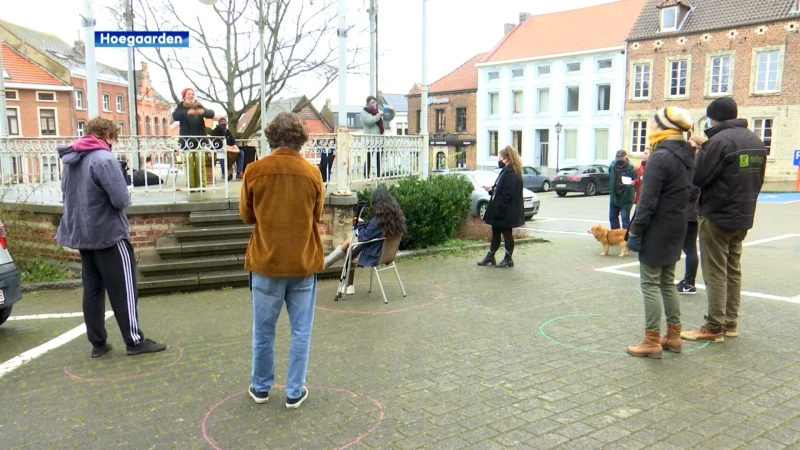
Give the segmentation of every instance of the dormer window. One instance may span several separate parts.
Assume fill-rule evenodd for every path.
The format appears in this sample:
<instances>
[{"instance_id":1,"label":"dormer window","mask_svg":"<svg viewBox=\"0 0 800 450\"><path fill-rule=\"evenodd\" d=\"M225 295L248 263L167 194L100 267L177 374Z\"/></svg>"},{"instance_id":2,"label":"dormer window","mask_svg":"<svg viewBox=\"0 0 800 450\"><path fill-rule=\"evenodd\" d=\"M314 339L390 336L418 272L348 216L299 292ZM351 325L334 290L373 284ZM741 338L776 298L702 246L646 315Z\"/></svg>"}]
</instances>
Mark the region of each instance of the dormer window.
<instances>
[{"instance_id":1,"label":"dormer window","mask_svg":"<svg viewBox=\"0 0 800 450\"><path fill-rule=\"evenodd\" d=\"M677 22L678 18L678 6L673 7L665 8L661 10L661 31L673 31L677 30L678 24Z\"/></svg>"},{"instance_id":2,"label":"dormer window","mask_svg":"<svg viewBox=\"0 0 800 450\"><path fill-rule=\"evenodd\" d=\"M686 19L692 7L688 0L663 0L659 3L658 8L660 11L660 32L670 32L679 30Z\"/></svg>"}]
</instances>

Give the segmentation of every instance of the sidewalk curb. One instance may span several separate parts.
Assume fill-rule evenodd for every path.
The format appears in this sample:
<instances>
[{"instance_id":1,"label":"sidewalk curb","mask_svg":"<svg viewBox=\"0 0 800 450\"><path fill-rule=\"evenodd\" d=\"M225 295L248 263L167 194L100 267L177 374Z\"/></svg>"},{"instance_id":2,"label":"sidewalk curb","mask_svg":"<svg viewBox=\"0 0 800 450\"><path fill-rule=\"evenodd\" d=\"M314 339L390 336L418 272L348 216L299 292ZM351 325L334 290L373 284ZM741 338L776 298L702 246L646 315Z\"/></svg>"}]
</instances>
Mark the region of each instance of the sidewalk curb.
<instances>
[{"instance_id":1,"label":"sidewalk curb","mask_svg":"<svg viewBox=\"0 0 800 450\"><path fill-rule=\"evenodd\" d=\"M82 287L82 279L71 279L69 280L47 282L43 282L21 283L20 288L22 292L30 292L50 290L70 290L80 288Z\"/></svg>"}]
</instances>

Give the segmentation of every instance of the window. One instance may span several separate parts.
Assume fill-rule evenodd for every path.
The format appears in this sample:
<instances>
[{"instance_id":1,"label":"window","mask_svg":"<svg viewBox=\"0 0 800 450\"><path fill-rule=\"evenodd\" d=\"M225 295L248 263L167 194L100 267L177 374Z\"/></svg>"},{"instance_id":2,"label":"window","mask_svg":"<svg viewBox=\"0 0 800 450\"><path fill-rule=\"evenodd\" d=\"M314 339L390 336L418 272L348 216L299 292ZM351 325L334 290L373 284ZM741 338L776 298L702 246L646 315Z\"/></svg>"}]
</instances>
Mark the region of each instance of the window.
<instances>
[{"instance_id":1,"label":"window","mask_svg":"<svg viewBox=\"0 0 800 450\"><path fill-rule=\"evenodd\" d=\"M595 129L595 160L599 161L608 160L609 158L608 152L609 146L609 129Z\"/></svg>"},{"instance_id":2,"label":"window","mask_svg":"<svg viewBox=\"0 0 800 450\"><path fill-rule=\"evenodd\" d=\"M162 131L165 136L170 134L169 131L167 120L166 118L162 118ZM404 134L408 134L408 130L406 130L406 133ZM407 124L406 123L406 128L407 128Z\"/></svg>"},{"instance_id":3,"label":"window","mask_svg":"<svg viewBox=\"0 0 800 450\"><path fill-rule=\"evenodd\" d=\"M86 123L83 121L78 121L77 124L77 136L84 136L85 132L85 127Z\"/></svg>"},{"instance_id":4,"label":"window","mask_svg":"<svg viewBox=\"0 0 800 450\"><path fill-rule=\"evenodd\" d=\"M37 92L37 101L46 102L55 102L56 100L56 93L54 92Z\"/></svg>"},{"instance_id":5,"label":"window","mask_svg":"<svg viewBox=\"0 0 800 450\"><path fill-rule=\"evenodd\" d=\"M5 92L6 100L19 100L18 93L18 91L14 90L6 90Z\"/></svg>"},{"instance_id":6,"label":"window","mask_svg":"<svg viewBox=\"0 0 800 450\"><path fill-rule=\"evenodd\" d=\"M489 131L489 153L490 157L496 157L498 154L498 131Z\"/></svg>"},{"instance_id":7,"label":"window","mask_svg":"<svg viewBox=\"0 0 800 450\"><path fill-rule=\"evenodd\" d=\"M520 68L516 69L513 69L512 72L512 78L522 78L524 75L524 69Z\"/></svg>"},{"instance_id":8,"label":"window","mask_svg":"<svg viewBox=\"0 0 800 450\"><path fill-rule=\"evenodd\" d=\"M463 108L456 108L456 132L463 132L467 131L467 109L462 107Z\"/></svg>"},{"instance_id":9,"label":"window","mask_svg":"<svg viewBox=\"0 0 800 450\"><path fill-rule=\"evenodd\" d=\"M759 52L757 58L757 75L755 92L760 93L769 93L778 91L778 75L780 51L769 51L767 52Z\"/></svg>"},{"instance_id":10,"label":"window","mask_svg":"<svg viewBox=\"0 0 800 450\"><path fill-rule=\"evenodd\" d=\"M490 93L489 96L489 101L490 115L495 115L499 114L500 109L499 100L499 94L497 93Z\"/></svg>"},{"instance_id":11,"label":"window","mask_svg":"<svg viewBox=\"0 0 800 450\"><path fill-rule=\"evenodd\" d=\"M771 145L773 126L773 119L753 119L753 131L764 143L767 149L767 154L770 155L771 149Z\"/></svg>"},{"instance_id":12,"label":"window","mask_svg":"<svg viewBox=\"0 0 800 450\"><path fill-rule=\"evenodd\" d=\"M633 74L634 78L633 89L633 93L632 97L635 99L648 99L650 95L651 66L650 63L633 64Z\"/></svg>"},{"instance_id":13,"label":"window","mask_svg":"<svg viewBox=\"0 0 800 450\"><path fill-rule=\"evenodd\" d=\"M488 78L490 81L494 81L499 80L499 72L489 72L488 74Z\"/></svg>"},{"instance_id":14,"label":"window","mask_svg":"<svg viewBox=\"0 0 800 450\"><path fill-rule=\"evenodd\" d=\"M567 87L567 91L566 112L578 112L580 103L580 88L577 86Z\"/></svg>"},{"instance_id":15,"label":"window","mask_svg":"<svg viewBox=\"0 0 800 450\"><path fill-rule=\"evenodd\" d=\"M549 87L544 89L539 89L538 92L538 111L537 109L538 114L550 114L550 106L549 102L550 98L550 91Z\"/></svg>"},{"instance_id":16,"label":"window","mask_svg":"<svg viewBox=\"0 0 800 450\"><path fill-rule=\"evenodd\" d=\"M117 125L118 131L118 135L123 137L124 133L125 126L124 122L118 122Z\"/></svg>"},{"instance_id":17,"label":"window","mask_svg":"<svg viewBox=\"0 0 800 450\"><path fill-rule=\"evenodd\" d=\"M421 110L419 109L417 110L416 111L416 125L417 133L418 135L421 131Z\"/></svg>"},{"instance_id":18,"label":"window","mask_svg":"<svg viewBox=\"0 0 800 450\"><path fill-rule=\"evenodd\" d=\"M348 114L347 119L347 126L351 128L354 127L355 127L355 117Z\"/></svg>"},{"instance_id":19,"label":"window","mask_svg":"<svg viewBox=\"0 0 800 450\"><path fill-rule=\"evenodd\" d=\"M7 126L8 132L10 136L20 136L19 115L19 110L16 108L7 108Z\"/></svg>"},{"instance_id":20,"label":"window","mask_svg":"<svg viewBox=\"0 0 800 450\"><path fill-rule=\"evenodd\" d=\"M567 69L567 73L573 73L580 72L581 68L581 63L579 62L576 62L572 63L568 63L566 66Z\"/></svg>"},{"instance_id":21,"label":"window","mask_svg":"<svg viewBox=\"0 0 800 450\"><path fill-rule=\"evenodd\" d=\"M731 74L731 56L720 56L718 57L712 57L710 61L711 72L710 79L709 93L713 95L719 95L730 94L732 90L730 86Z\"/></svg>"},{"instance_id":22,"label":"window","mask_svg":"<svg viewBox=\"0 0 800 450\"><path fill-rule=\"evenodd\" d=\"M600 70L611 69L613 64L611 59L605 59L597 61L597 69Z\"/></svg>"},{"instance_id":23,"label":"window","mask_svg":"<svg viewBox=\"0 0 800 450\"><path fill-rule=\"evenodd\" d=\"M145 135L147 136L151 136L151 120L149 116L148 116L146 117L145 118Z\"/></svg>"},{"instance_id":24,"label":"window","mask_svg":"<svg viewBox=\"0 0 800 450\"><path fill-rule=\"evenodd\" d=\"M110 109L110 98L109 94L103 94L102 97L102 103L103 111L109 111Z\"/></svg>"},{"instance_id":25,"label":"window","mask_svg":"<svg viewBox=\"0 0 800 450\"><path fill-rule=\"evenodd\" d=\"M121 95L117 95L116 98L116 111L119 112L123 112L123 96Z\"/></svg>"},{"instance_id":26,"label":"window","mask_svg":"<svg viewBox=\"0 0 800 450\"><path fill-rule=\"evenodd\" d=\"M631 149L631 153L639 153L643 152L647 144L647 120L637 120L632 122L632 132Z\"/></svg>"},{"instance_id":27,"label":"window","mask_svg":"<svg viewBox=\"0 0 800 450\"><path fill-rule=\"evenodd\" d=\"M522 130L512 130L512 145L517 151L521 156L522 154L522 149L523 139Z\"/></svg>"},{"instance_id":28,"label":"window","mask_svg":"<svg viewBox=\"0 0 800 450\"><path fill-rule=\"evenodd\" d=\"M543 76L550 75L551 71L551 67L548 65L542 65L544 66L540 66L537 68L537 72L539 76Z\"/></svg>"},{"instance_id":29,"label":"window","mask_svg":"<svg viewBox=\"0 0 800 450\"><path fill-rule=\"evenodd\" d=\"M663 8L661 11L661 31L673 31L677 29L678 25L678 7L670 7L668 8Z\"/></svg>"},{"instance_id":30,"label":"window","mask_svg":"<svg viewBox=\"0 0 800 450\"><path fill-rule=\"evenodd\" d=\"M670 61L669 90L669 96L674 97L681 97L687 95L687 81L688 61L686 60Z\"/></svg>"},{"instance_id":31,"label":"window","mask_svg":"<svg viewBox=\"0 0 800 450\"><path fill-rule=\"evenodd\" d=\"M77 90L75 91L76 101L76 109L80 109L82 110L86 108L85 106L84 91L82 90Z\"/></svg>"},{"instance_id":32,"label":"window","mask_svg":"<svg viewBox=\"0 0 800 450\"><path fill-rule=\"evenodd\" d=\"M154 118L153 125L154 123L154 134L155 136L159 136L161 135L160 130L160 121L158 118Z\"/></svg>"},{"instance_id":33,"label":"window","mask_svg":"<svg viewBox=\"0 0 800 450\"><path fill-rule=\"evenodd\" d=\"M513 91L513 114L522 114L524 111L524 98L523 91Z\"/></svg>"},{"instance_id":34,"label":"window","mask_svg":"<svg viewBox=\"0 0 800 450\"><path fill-rule=\"evenodd\" d=\"M611 89L611 85L607 84L603 85L597 85L597 111L610 111Z\"/></svg>"},{"instance_id":35,"label":"window","mask_svg":"<svg viewBox=\"0 0 800 450\"><path fill-rule=\"evenodd\" d=\"M48 108L43 108L39 110L40 134L42 136L57 136L56 119L56 110Z\"/></svg>"},{"instance_id":36,"label":"window","mask_svg":"<svg viewBox=\"0 0 800 450\"><path fill-rule=\"evenodd\" d=\"M570 160L577 159L578 143L578 130L574 129L565 130L565 159Z\"/></svg>"},{"instance_id":37,"label":"window","mask_svg":"<svg viewBox=\"0 0 800 450\"><path fill-rule=\"evenodd\" d=\"M444 109L437 109L436 112L436 131L439 132L444 132L445 130L445 116L446 110Z\"/></svg>"}]
</instances>

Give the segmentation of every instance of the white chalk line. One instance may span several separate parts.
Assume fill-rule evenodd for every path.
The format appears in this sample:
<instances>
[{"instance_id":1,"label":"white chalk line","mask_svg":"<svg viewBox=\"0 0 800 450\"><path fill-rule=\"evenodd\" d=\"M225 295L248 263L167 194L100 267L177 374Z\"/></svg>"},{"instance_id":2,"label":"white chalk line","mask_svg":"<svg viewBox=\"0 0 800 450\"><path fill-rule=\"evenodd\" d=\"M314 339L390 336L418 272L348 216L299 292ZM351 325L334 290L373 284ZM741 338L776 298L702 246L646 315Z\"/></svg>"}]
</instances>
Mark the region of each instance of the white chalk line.
<instances>
[{"instance_id":1,"label":"white chalk line","mask_svg":"<svg viewBox=\"0 0 800 450\"><path fill-rule=\"evenodd\" d=\"M78 317L83 317L83 313L79 312L79 313L48 314L44 314L23 316L13 316L8 318L7 321L18 320L26 320L49 319L65 318Z\"/></svg>"},{"instance_id":2,"label":"white chalk line","mask_svg":"<svg viewBox=\"0 0 800 450\"><path fill-rule=\"evenodd\" d=\"M575 235L587 237L592 237L592 236L585 232L583 233L579 232L575 232L556 230L539 229L539 228L526 227L526 229L533 231L548 233Z\"/></svg>"},{"instance_id":3,"label":"white chalk line","mask_svg":"<svg viewBox=\"0 0 800 450\"><path fill-rule=\"evenodd\" d=\"M23 353L1 364L0 365L0 378L15 370L25 364L39 357L52 350L64 345L78 337L86 333L86 325L84 323L45 343ZM114 314L109 310L105 315L106 320Z\"/></svg>"}]
</instances>

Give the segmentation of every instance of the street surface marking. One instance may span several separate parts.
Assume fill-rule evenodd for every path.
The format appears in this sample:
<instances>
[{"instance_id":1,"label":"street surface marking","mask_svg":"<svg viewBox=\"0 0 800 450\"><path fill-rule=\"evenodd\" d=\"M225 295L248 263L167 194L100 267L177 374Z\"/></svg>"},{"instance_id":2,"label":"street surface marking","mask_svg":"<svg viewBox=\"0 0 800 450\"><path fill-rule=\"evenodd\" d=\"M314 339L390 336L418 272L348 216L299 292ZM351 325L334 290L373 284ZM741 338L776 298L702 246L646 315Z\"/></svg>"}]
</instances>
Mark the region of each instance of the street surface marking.
<instances>
[{"instance_id":1,"label":"street surface marking","mask_svg":"<svg viewBox=\"0 0 800 450\"><path fill-rule=\"evenodd\" d=\"M563 221L580 222L593 223L597 224L598 223L603 224L609 219L597 220L582 219L564 218L541 217L541 219L547 219L551 221Z\"/></svg>"},{"instance_id":2,"label":"street surface marking","mask_svg":"<svg viewBox=\"0 0 800 450\"><path fill-rule=\"evenodd\" d=\"M83 313L77 313L51 314L30 315L26 316L13 316L8 318L7 321L18 320L23 320L46 319L62 318L79 317L83 317Z\"/></svg>"},{"instance_id":3,"label":"street surface marking","mask_svg":"<svg viewBox=\"0 0 800 450\"><path fill-rule=\"evenodd\" d=\"M78 337L86 333L86 325L84 323L49 341L39 346L25 352L1 364L0 365L0 378L27 363L49 351L64 345ZM114 314L110 311L105 314L106 320Z\"/></svg>"},{"instance_id":4,"label":"street surface marking","mask_svg":"<svg viewBox=\"0 0 800 450\"><path fill-rule=\"evenodd\" d=\"M555 233L560 234L577 235L587 237L592 237L591 235L585 232L575 232L555 230L540 229L538 228L526 227L526 229L534 231L542 232L547 233Z\"/></svg>"}]
</instances>

